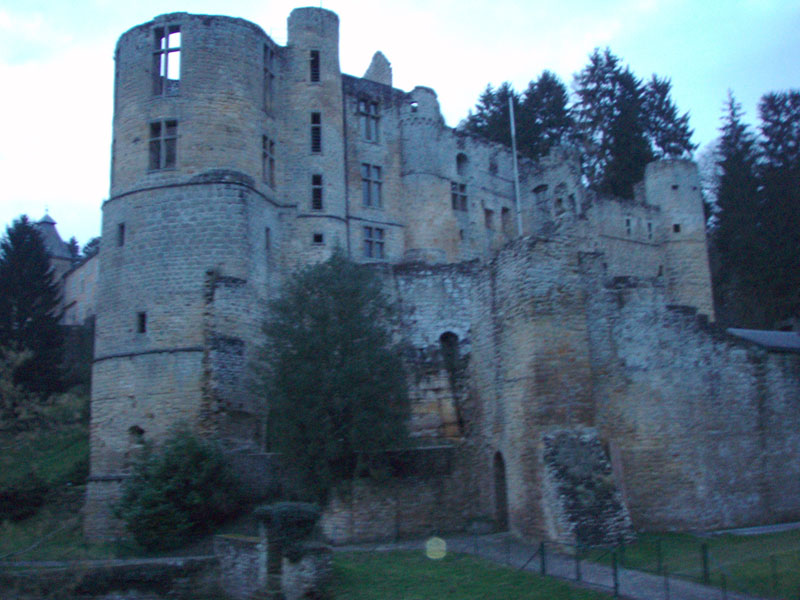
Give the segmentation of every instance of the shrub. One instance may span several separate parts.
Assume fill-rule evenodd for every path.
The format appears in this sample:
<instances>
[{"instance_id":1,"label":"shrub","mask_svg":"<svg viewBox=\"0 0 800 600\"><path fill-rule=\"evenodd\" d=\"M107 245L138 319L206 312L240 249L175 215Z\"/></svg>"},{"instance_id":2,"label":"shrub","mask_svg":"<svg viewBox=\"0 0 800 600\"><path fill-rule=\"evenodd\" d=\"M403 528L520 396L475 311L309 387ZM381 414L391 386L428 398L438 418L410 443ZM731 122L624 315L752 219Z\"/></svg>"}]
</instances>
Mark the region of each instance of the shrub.
<instances>
[{"instance_id":1,"label":"shrub","mask_svg":"<svg viewBox=\"0 0 800 600\"><path fill-rule=\"evenodd\" d=\"M0 521L7 519L18 521L34 515L44 502L48 489L45 484L33 471L29 470L4 482L0 487Z\"/></svg>"},{"instance_id":2,"label":"shrub","mask_svg":"<svg viewBox=\"0 0 800 600\"><path fill-rule=\"evenodd\" d=\"M238 485L219 448L214 444L198 437L185 429L180 429L170 436L159 452L147 445L141 458L135 463L132 476L125 484L122 497L115 512L125 523L136 541L147 550L165 550L179 547L209 532L239 512L242 503Z\"/></svg>"}]
</instances>

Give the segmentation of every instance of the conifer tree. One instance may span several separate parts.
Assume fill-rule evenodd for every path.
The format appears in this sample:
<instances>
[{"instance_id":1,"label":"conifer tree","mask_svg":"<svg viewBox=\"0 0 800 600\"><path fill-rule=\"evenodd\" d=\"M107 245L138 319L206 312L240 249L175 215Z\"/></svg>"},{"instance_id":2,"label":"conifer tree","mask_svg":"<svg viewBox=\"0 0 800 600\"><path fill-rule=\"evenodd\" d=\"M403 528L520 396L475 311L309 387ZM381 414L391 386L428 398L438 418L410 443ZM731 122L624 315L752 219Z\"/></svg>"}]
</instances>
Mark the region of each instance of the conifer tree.
<instances>
[{"instance_id":1,"label":"conifer tree","mask_svg":"<svg viewBox=\"0 0 800 600\"><path fill-rule=\"evenodd\" d=\"M515 113L519 112L520 99L509 82L504 82L496 90L489 84L480 97L474 111L470 111L467 117L458 127L463 131L476 135L493 142L510 146L511 142L510 129L510 114L508 104L510 97L514 105Z\"/></svg>"},{"instance_id":2,"label":"conifer tree","mask_svg":"<svg viewBox=\"0 0 800 600\"><path fill-rule=\"evenodd\" d=\"M765 323L763 292L764 226L759 198L759 186L757 176L757 148L755 135L743 121L741 106L730 91L725 106L717 159L718 174L716 226L712 232L712 241L716 257L714 294L720 321L734 325L760 327Z\"/></svg>"},{"instance_id":3,"label":"conifer tree","mask_svg":"<svg viewBox=\"0 0 800 600\"><path fill-rule=\"evenodd\" d=\"M33 356L15 370L15 381L33 391L42 392L53 391L59 387L59 368L62 352L62 334L59 324L59 292L42 239L26 217L22 216L6 229L5 235L0 242L0 349L4 348L17 352L30 351Z\"/></svg>"},{"instance_id":4,"label":"conifer tree","mask_svg":"<svg viewBox=\"0 0 800 600\"><path fill-rule=\"evenodd\" d=\"M378 276L367 267L353 263L337 252L325 262L308 267L289 279L281 296L270 305L271 315L265 326L266 340L263 360L255 367L264 384L268 406L268 435L272 449L282 452L298 471L308 500L323 501L336 482L369 473L378 464L382 451L403 446L407 437L408 395L401 353L392 341L389 326L393 311L384 296Z\"/></svg>"},{"instance_id":5,"label":"conifer tree","mask_svg":"<svg viewBox=\"0 0 800 600\"><path fill-rule=\"evenodd\" d=\"M521 100L517 113L518 149L523 154L534 160L547 155L554 146L571 142L574 131L574 122L568 103L568 95L567 88L556 75L546 69L536 81L531 81Z\"/></svg>"}]
</instances>

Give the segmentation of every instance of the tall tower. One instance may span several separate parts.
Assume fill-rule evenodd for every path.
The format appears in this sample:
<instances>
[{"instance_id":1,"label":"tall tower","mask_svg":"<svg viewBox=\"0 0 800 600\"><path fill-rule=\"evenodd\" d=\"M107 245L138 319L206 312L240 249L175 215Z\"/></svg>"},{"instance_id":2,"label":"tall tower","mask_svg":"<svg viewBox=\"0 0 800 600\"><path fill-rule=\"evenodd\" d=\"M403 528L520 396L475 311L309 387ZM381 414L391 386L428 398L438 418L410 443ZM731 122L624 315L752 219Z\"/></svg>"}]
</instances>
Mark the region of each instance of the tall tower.
<instances>
[{"instance_id":1,"label":"tall tower","mask_svg":"<svg viewBox=\"0 0 800 600\"><path fill-rule=\"evenodd\" d=\"M173 12L127 31L119 40L115 55L116 64L110 197L103 205L101 279L99 283L91 413L91 472L87 493L86 534L96 538L114 532L115 523L109 512L131 461L146 440L160 440L175 423L183 422L200 431L216 433L233 445L259 439L259 407L244 383L247 362L255 346L265 303L275 285L279 262L281 204L275 191L282 176L274 161L281 90L277 75L282 53L258 26L240 19Z\"/></svg>"},{"instance_id":2,"label":"tall tower","mask_svg":"<svg viewBox=\"0 0 800 600\"><path fill-rule=\"evenodd\" d=\"M668 297L672 302L697 308L698 312L714 320L713 300L705 229L706 225L698 173L696 164L688 160L664 160L650 163L647 167L644 181L648 203L660 206L665 232L663 245Z\"/></svg>"}]
</instances>

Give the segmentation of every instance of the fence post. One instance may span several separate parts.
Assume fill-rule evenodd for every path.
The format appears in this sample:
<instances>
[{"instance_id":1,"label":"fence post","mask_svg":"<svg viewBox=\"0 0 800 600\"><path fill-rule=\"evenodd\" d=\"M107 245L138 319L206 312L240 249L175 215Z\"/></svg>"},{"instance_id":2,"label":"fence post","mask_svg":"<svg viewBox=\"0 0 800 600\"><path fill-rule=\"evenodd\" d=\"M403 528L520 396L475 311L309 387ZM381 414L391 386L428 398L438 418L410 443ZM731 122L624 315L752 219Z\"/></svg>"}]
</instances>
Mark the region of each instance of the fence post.
<instances>
[{"instance_id":1,"label":"fence post","mask_svg":"<svg viewBox=\"0 0 800 600\"><path fill-rule=\"evenodd\" d=\"M772 585L773 595L777 596L778 590L778 581L777 562L777 558L773 553L770 557L770 562L772 581Z\"/></svg>"},{"instance_id":2,"label":"fence post","mask_svg":"<svg viewBox=\"0 0 800 600\"><path fill-rule=\"evenodd\" d=\"M617 560L617 552L613 550L612 555L612 566L613 588L613 593L614 597L618 597L619 593L618 563Z\"/></svg>"},{"instance_id":3,"label":"fence post","mask_svg":"<svg viewBox=\"0 0 800 600\"><path fill-rule=\"evenodd\" d=\"M708 545L705 541L701 544L702 566L702 579L704 584L708 585L710 582Z\"/></svg>"},{"instance_id":4,"label":"fence post","mask_svg":"<svg viewBox=\"0 0 800 600\"><path fill-rule=\"evenodd\" d=\"M663 557L662 540L658 539L656 543L657 545L656 551L657 553L657 573L660 574L663 572Z\"/></svg>"},{"instance_id":5,"label":"fence post","mask_svg":"<svg viewBox=\"0 0 800 600\"><path fill-rule=\"evenodd\" d=\"M546 566L545 547L545 543L543 540L540 544L539 552L540 554L540 574L545 577L546 574Z\"/></svg>"}]
</instances>

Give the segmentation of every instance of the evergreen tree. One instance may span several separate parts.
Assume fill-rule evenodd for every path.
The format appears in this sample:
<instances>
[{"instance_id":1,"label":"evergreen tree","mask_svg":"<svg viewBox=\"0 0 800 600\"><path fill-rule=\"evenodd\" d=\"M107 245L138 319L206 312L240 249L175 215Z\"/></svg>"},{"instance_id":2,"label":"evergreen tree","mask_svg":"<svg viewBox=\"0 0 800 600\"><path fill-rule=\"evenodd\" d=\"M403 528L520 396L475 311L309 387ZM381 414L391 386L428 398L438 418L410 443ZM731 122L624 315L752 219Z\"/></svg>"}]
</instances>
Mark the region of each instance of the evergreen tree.
<instances>
[{"instance_id":1,"label":"evergreen tree","mask_svg":"<svg viewBox=\"0 0 800 600\"><path fill-rule=\"evenodd\" d=\"M712 241L716 258L714 290L719 320L732 325L760 327L764 325L764 259L765 254L762 215L759 199L759 186L757 176L757 148L755 136L742 120L741 107L729 91L718 148L718 176L716 225L712 232Z\"/></svg>"},{"instance_id":2,"label":"evergreen tree","mask_svg":"<svg viewBox=\"0 0 800 600\"><path fill-rule=\"evenodd\" d=\"M690 157L696 146L690 142L692 132L688 126L688 113L680 116L670 96L671 86L669 79L661 79L654 75L646 86L607 48L602 53L597 49L589 56L589 64L575 76L574 85L576 100L573 110L582 151L584 173L591 188L629 198L633 197L633 184L642 179L647 163L657 158Z\"/></svg>"},{"instance_id":3,"label":"evergreen tree","mask_svg":"<svg viewBox=\"0 0 800 600\"><path fill-rule=\"evenodd\" d=\"M568 103L568 93L566 87L557 76L549 71L544 71L536 81L531 81L522 98L516 117L516 123L518 135L518 148L521 154L533 159L537 159L548 154L551 148L571 141L574 133L574 122Z\"/></svg>"},{"instance_id":4,"label":"evergreen tree","mask_svg":"<svg viewBox=\"0 0 800 600\"><path fill-rule=\"evenodd\" d=\"M697 146L690 141L694 130L689 128L689 112L679 116L677 108L671 98L671 81L667 78L663 79L654 74L644 88L642 107L646 121L646 130L655 158L690 158Z\"/></svg>"},{"instance_id":5,"label":"evergreen tree","mask_svg":"<svg viewBox=\"0 0 800 600\"><path fill-rule=\"evenodd\" d=\"M467 117L458 127L463 131L476 135L493 142L510 146L511 142L510 125L509 98L513 99L515 114L519 112L520 99L509 82L504 82L495 90L489 84L481 95L474 111L470 111Z\"/></svg>"},{"instance_id":6,"label":"evergreen tree","mask_svg":"<svg viewBox=\"0 0 800 600\"><path fill-rule=\"evenodd\" d=\"M268 423L270 446L285 454L298 471L308 499L323 501L335 482L371 472L378 465L382 450L403 446L407 435L408 399L405 374L399 350L392 342L388 325L393 313L383 294L380 281L370 268L352 263L337 252L327 261L307 268L289 280L281 297L271 304L271 315L265 326L266 342L264 359L255 367L264 382L268 400Z\"/></svg>"},{"instance_id":7,"label":"evergreen tree","mask_svg":"<svg viewBox=\"0 0 800 600\"><path fill-rule=\"evenodd\" d=\"M767 317L767 324L773 325L788 318L800 318L800 90L766 94L760 99L759 112L761 123L759 174L763 198L763 234L765 238L764 276L766 280L770 311Z\"/></svg>"},{"instance_id":8,"label":"evergreen tree","mask_svg":"<svg viewBox=\"0 0 800 600\"><path fill-rule=\"evenodd\" d=\"M62 351L62 334L58 321L59 293L42 239L29 222L26 216L22 216L6 229L6 233L0 242L0 348L6 348L16 352L30 351L33 356L15 370L15 380L32 391L47 392L57 389L59 385L59 369Z\"/></svg>"}]
</instances>

